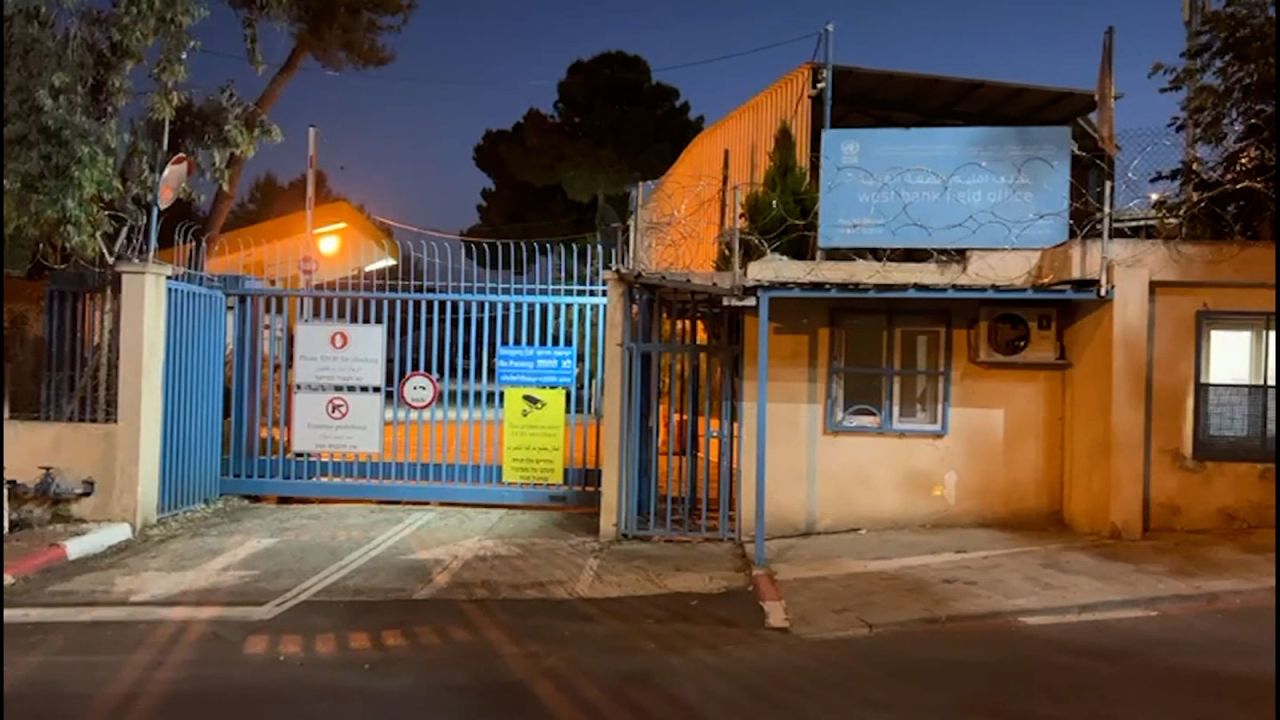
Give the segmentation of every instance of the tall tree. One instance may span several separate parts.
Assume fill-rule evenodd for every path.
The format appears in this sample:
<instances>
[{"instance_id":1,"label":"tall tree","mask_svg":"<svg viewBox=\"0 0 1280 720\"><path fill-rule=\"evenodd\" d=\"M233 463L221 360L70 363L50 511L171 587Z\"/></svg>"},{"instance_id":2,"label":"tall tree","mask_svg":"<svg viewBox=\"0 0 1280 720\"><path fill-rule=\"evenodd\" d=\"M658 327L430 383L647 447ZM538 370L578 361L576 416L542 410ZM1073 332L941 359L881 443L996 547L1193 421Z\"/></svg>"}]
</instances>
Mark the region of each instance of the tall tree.
<instances>
[{"instance_id":1,"label":"tall tree","mask_svg":"<svg viewBox=\"0 0 1280 720\"><path fill-rule=\"evenodd\" d=\"M1163 92L1180 94L1179 111L1170 121L1170 127L1182 134L1189 147L1182 165L1161 174L1155 179L1175 181L1179 191L1164 204L1181 222L1183 235L1203 237L1241 236L1271 239L1275 205L1276 0L1226 0L1217 6L1207 5L1190 32L1178 64L1157 63L1150 74L1165 78Z\"/></svg>"},{"instance_id":2,"label":"tall tree","mask_svg":"<svg viewBox=\"0 0 1280 720\"><path fill-rule=\"evenodd\" d=\"M283 63L277 68L252 106L244 122L251 124L261 121L279 100L285 88L300 69L307 58L313 59L324 69L336 72L348 69L360 70L384 66L395 60L395 53L384 41L387 36L398 32L405 26L417 5L417 0L228 0L228 4L238 13L244 29L246 49L250 59L260 71L264 66L259 49L258 36L262 25L283 26L292 37L292 45ZM211 205L205 230L209 243L214 244L231 210L247 156L243 153L232 153L226 158L220 183Z\"/></svg>"},{"instance_id":3,"label":"tall tree","mask_svg":"<svg viewBox=\"0 0 1280 720\"><path fill-rule=\"evenodd\" d=\"M282 183L274 173L269 171L253 180L244 198L237 202L229 213L224 227L229 230L237 229L263 222L288 214L305 210L306 186L306 174L302 174L287 183ZM327 174L317 169L315 181L316 205L346 199L334 191L329 184Z\"/></svg>"},{"instance_id":4,"label":"tall tree","mask_svg":"<svg viewBox=\"0 0 1280 720\"><path fill-rule=\"evenodd\" d=\"M703 117L691 115L690 105L675 87L654 80L648 63L642 57L614 50L572 63L559 83L552 113L532 108L509 129L487 131L473 152L477 167L490 178L491 187L484 189L478 211L480 222L466 233L478 237L528 238L591 232L618 226L627 219L629 191L637 182L659 178L703 127Z\"/></svg>"},{"instance_id":5,"label":"tall tree","mask_svg":"<svg viewBox=\"0 0 1280 720\"><path fill-rule=\"evenodd\" d=\"M807 171L798 164L796 140L788 124L784 121L775 133L769 164L760 187L749 192L744 201L742 210L745 217L745 228L740 234L740 261L744 265L772 253L796 259L811 259L816 228L817 193L813 187ZM717 264L719 270L732 270L732 247L726 237L721 243Z\"/></svg>"},{"instance_id":6,"label":"tall tree","mask_svg":"<svg viewBox=\"0 0 1280 720\"><path fill-rule=\"evenodd\" d=\"M99 4L6 0L4 7L4 237L6 270L26 270L36 261L59 264L74 260L95 262L107 253L107 242L121 223L137 223L136 208L145 204L155 178L141 141L148 120L131 123L126 120L142 98L148 101L142 115L153 122L173 116L183 96L175 89L186 78L186 54L194 45L189 29L206 14L197 0L173 0L161 3L145 0L119 0L104 7ZM157 86L154 93L135 93L132 79L144 74Z\"/></svg>"}]
</instances>

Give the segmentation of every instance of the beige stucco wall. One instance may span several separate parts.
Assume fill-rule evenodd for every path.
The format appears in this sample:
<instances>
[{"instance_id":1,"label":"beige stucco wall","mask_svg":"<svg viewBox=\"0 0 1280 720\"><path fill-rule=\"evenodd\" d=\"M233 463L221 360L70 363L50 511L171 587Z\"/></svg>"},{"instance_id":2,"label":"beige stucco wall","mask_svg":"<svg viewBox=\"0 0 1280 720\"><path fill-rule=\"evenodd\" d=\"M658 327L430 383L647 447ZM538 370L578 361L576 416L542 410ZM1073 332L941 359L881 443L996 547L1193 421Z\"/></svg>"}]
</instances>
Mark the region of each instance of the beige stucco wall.
<instances>
[{"instance_id":1,"label":"beige stucco wall","mask_svg":"<svg viewBox=\"0 0 1280 720\"><path fill-rule=\"evenodd\" d=\"M1228 462L1197 462L1191 459L1191 446L1195 379L1196 311L1201 310L1238 311L1275 310L1275 294L1273 289L1174 286L1153 288L1153 339L1150 483L1150 530L1182 530L1275 525L1275 464Z\"/></svg>"},{"instance_id":2,"label":"beige stucco wall","mask_svg":"<svg viewBox=\"0 0 1280 720\"><path fill-rule=\"evenodd\" d=\"M768 382L767 535L771 537L851 529L936 524L1046 525L1060 517L1062 497L1062 408L1065 372L1060 369L989 369L968 361L967 326L977 315L977 303L952 304L951 402L949 429L945 436L864 435L826 432L824 418L830 348L829 316L835 305L821 300L771 300L770 368ZM753 537L756 430L756 319L747 318L745 349L742 464L742 523L744 537ZM874 305L842 305L872 309Z\"/></svg>"},{"instance_id":3,"label":"beige stucco wall","mask_svg":"<svg viewBox=\"0 0 1280 720\"><path fill-rule=\"evenodd\" d=\"M134 503L118 480L116 458L118 427L114 424L99 424L4 420L4 476L31 485L38 480L41 473L40 466L54 466L61 474L61 483L78 488L80 480L91 477L96 483L94 496L69 501L68 506L75 517L90 521L131 521Z\"/></svg>"},{"instance_id":4,"label":"beige stucco wall","mask_svg":"<svg viewBox=\"0 0 1280 720\"><path fill-rule=\"evenodd\" d=\"M1064 455L1063 518L1070 527L1084 533L1105 533L1109 528L1109 468L1111 432L1110 419L1113 318L1110 303L1080 303L1064 312L1063 341L1073 364L1064 372Z\"/></svg>"}]
</instances>

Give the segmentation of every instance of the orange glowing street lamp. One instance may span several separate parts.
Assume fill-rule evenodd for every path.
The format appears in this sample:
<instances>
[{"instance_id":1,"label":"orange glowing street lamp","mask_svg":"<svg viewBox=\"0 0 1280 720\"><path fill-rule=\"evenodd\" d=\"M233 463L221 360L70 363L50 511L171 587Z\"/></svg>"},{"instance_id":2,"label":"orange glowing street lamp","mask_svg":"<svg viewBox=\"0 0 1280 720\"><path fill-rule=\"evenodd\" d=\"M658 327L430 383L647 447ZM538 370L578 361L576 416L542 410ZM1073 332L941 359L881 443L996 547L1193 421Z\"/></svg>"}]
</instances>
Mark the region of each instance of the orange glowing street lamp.
<instances>
[{"instance_id":1,"label":"orange glowing street lamp","mask_svg":"<svg viewBox=\"0 0 1280 720\"><path fill-rule=\"evenodd\" d=\"M339 252L341 245L341 237L336 233L328 233L319 236L316 241L317 250L323 257L331 257L335 255Z\"/></svg>"}]
</instances>

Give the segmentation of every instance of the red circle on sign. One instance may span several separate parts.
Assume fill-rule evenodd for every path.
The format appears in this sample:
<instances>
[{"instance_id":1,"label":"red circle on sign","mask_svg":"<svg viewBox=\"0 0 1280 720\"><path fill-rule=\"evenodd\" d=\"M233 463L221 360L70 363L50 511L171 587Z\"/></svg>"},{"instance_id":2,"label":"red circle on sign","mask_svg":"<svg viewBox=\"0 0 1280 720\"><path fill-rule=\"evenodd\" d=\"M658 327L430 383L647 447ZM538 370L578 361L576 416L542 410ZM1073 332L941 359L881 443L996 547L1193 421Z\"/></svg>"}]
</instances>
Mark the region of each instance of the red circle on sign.
<instances>
[{"instance_id":1,"label":"red circle on sign","mask_svg":"<svg viewBox=\"0 0 1280 720\"><path fill-rule=\"evenodd\" d=\"M313 275L318 269L318 261L313 257L309 255L305 255L299 261L299 269L302 274L307 275Z\"/></svg>"},{"instance_id":2,"label":"red circle on sign","mask_svg":"<svg viewBox=\"0 0 1280 720\"><path fill-rule=\"evenodd\" d=\"M400 398L409 409L422 410L430 407L438 400L440 390L438 381L432 375L419 371L406 374L399 387Z\"/></svg>"},{"instance_id":3,"label":"red circle on sign","mask_svg":"<svg viewBox=\"0 0 1280 720\"><path fill-rule=\"evenodd\" d=\"M348 346L350 341L349 336L345 331L340 330L331 333L329 340L331 347L336 350L343 350Z\"/></svg>"},{"instance_id":4,"label":"red circle on sign","mask_svg":"<svg viewBox=\"0 0 1280 720\"><path fill-rule=\"evenodd\" d=\"M334 420L343 420L349 413L350 409L348 401L344 397L338 396L333 396L326 402L326 413L328 417Z\"/></svg>"}]
</instances>

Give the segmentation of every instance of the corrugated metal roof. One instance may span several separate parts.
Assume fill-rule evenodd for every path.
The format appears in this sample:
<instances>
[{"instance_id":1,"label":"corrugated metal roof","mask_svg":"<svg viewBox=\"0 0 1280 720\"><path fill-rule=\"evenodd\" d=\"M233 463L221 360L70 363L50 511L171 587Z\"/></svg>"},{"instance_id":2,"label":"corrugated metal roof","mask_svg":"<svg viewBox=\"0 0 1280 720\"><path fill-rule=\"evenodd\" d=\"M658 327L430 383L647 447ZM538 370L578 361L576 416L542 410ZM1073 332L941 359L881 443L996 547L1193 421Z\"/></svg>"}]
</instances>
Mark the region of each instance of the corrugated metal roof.
<instances>
[{"instance_id":1,"label":"corrugated metal roof","mask_svg":"<svg viewBox=\"0 0 1280 720\"><path fill-rule=\"evenodd\" d=\"M1074 89L840 65L835 70L832 125L838 127L961 125L1058 125L1070 123L1092 112L1097 107L1092 89Z\"/></svg>"}]
</instances>

